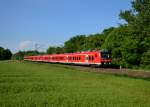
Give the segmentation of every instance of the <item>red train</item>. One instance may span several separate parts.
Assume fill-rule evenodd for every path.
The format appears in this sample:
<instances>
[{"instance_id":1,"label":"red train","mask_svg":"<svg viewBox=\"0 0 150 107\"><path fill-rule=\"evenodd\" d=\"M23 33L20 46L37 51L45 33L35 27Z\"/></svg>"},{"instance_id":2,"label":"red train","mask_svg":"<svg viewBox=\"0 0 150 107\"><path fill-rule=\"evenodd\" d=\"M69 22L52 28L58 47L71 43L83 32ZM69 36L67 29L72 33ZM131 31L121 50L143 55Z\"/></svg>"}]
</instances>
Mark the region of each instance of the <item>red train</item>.
<instances>
[{"instance_id":1,"label":"red train","mask_svg":"<svg viewBox=\"0 0 150 107\"><path fill-rule=\"evenodd\" d=\"M111 61L110 54L107 50L100 50L98 51L92 51L80 52L72 53L56 54L41 55L35 56L26 56L25 55L24 60L33 61L44 62L59 63L74 64L89 65L94 65L98 66L105 65L111 65L112 59Z\"/></svg>"}]
</instances>

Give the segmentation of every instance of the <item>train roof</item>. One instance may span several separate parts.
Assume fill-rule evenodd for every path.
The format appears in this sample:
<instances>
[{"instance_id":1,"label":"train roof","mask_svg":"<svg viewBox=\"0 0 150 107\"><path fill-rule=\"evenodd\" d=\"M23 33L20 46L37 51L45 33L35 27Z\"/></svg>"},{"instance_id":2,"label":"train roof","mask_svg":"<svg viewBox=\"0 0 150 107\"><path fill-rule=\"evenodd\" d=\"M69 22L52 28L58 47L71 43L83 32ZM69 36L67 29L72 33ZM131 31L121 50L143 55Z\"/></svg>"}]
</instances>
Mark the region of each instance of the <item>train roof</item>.
<instances>
[{"instance_id":1,"label":"train roof","mask_svg":"<svg viewBox=\"0 0 150 107\"><path fill-rule=\"evenodd\" d=\"M88 51L83 51L71 53L66 53L56 54L52 54L40 55L26 56L24 57L33 57L46 56L53 55L51 56L60 55L58 56L67 55L74 55L79 54L77 55L82 54L91 54L99 52L110 52L107 50L86 50Z\"/></svg>"}]
</instances>

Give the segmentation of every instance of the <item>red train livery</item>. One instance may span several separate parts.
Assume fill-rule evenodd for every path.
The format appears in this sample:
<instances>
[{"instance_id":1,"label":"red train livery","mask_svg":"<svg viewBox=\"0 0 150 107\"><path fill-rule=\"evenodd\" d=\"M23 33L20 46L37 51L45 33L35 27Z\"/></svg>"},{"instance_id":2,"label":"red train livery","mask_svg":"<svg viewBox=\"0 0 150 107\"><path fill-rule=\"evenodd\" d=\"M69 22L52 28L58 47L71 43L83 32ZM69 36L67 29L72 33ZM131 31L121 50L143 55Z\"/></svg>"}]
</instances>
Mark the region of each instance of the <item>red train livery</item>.
<instances>
[{"instance_id":1,"label":"red train livery","mask_svg":"<svg viewBox=\"0 0 150 107\"><path fill-rule=\"evenodd\" d=\"M45 62L58 63L74 64L90 65L98 65L96 66L105 65L110 65L112 60L111 61L110 54L107 50L100 50L98 51L90 51L80 52L72 53L56 54L41 55L35 56L26 56L25 55L24 60L31 61Z\"/></svg>"}]
</instances>

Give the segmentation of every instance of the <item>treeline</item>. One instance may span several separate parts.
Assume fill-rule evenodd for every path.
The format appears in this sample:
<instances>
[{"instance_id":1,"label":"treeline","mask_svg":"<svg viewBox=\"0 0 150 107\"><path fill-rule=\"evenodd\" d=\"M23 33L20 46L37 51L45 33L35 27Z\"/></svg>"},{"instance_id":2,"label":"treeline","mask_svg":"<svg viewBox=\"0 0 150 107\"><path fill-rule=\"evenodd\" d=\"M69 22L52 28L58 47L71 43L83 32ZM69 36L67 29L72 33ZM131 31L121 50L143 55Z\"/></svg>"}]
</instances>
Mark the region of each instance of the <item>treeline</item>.
<instances>
[{"instance_id":1,"label":"treeline","mask_svg":"<svg viewBox=\"0 0 150 107\"><path fill-rule=\"evenodd\" d=\"M126 24L123 24L118 27L112 27L104 30L102 33L89 35L78 35L71 38L67 41L65 42L63 47L52 47L48 48L47 53L56 53L73 52L86 50L101 49L106 49L111 51L112 58L114 64L121 65L124 67L137 67L135 66L149 67L150 69L150 0L135 0L131 2L133 7L129 10L121 11L119 15L120 18L126 21Z\"/></svg>"},{"instance_id":2,"label":"treeline","mask_svg":"<svg viewBox=\"0 0 150 107\"><path fill-rule=\"evenodd\" d=\"M12 54L10 50L9 49L5 49L2 47L0 47L0 60L6 60L11 59Z\"/></svg>"},{"instance_id":3,"label":"treeline","mask_svg":"<svg viewBox=\"0 0 150 107\"><path fill-rule=\"evenodd\" d=\"M130 10L121 11L119 15L122 20L123 18L126 22L126 24L122 25L115 29L107 35L107 38L106 38L104 43L101 48L103 48L111 50L112 54L113 62L117 64L120 64L126 67L139 66L150 67L150 0L134 0L132 3L132 9Z\"/></svg>"},{"instance_id":4,"label":"treeline","mask_svg":"<svg viewBox=\"0 0 150 107\"><path fill-rule=\"evenodd\" d=\"M24 56L28 56L37 55L47 54L46 53L37 51L38 50L31 50L27 51L20 51L14 54L13 53L12 59L15 60L23 60Z\"/></svg>"},{"instance_id":5,"label":"treeline","mask_svg":"<svg viewBox=\"0 0 150 107\"><path fill-rule=\"evenodd\" d=\"M106 29L101 33L94 34L88 35L78 35L71 38L65 42L63 46L53 47L55 46L50 46L47 50L46 54L51 54L58 53L56 54L62 53L66 53L82 51L86 50L105 49L109 50L111 52L111 56L113 60L113 64L120 65L121 65L128 68L135 67L139 67L150 68L150 0L135 0L131 2L132 6L130 10L121 11L119 15L121 19L125 20L126 24L122 24L117 27L111 27Z\"/></svg>"},{"instance_id":6,"label":"treeline","mask_svg":"<svg viewBox=\"0 0 150 107\"><path fill-rule=\"evenodd\" d=\"M101 49L102 43L103 45L108 34L114 30L116 28L112 27L104 30L102 31L104 32L95 34L87 35L78 35L71 38L63 44L65 45L63 46L51 46L47 49L47 53L50 54L58 53L56 54L63 53L69 53L83 51L90 50Z\"/></svg>"}]
</instances>

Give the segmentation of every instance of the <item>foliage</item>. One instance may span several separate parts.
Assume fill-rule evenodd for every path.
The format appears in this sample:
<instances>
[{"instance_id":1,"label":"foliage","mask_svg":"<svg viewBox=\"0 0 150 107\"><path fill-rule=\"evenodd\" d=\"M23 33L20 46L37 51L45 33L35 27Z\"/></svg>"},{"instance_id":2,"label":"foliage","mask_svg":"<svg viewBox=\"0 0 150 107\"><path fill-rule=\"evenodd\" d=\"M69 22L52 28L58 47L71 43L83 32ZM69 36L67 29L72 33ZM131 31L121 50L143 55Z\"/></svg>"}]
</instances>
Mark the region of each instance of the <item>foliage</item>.
<instances>
[{"instance_id":1,"label":"foliage","mask_svg":"<svg viewBox=\"0 0 150 107\"><path fill-rule=\"evenodd\" d=\"M125 67L138 66L142 64L142 65L146 65L149 64L149 58L150 40L150 33L149 35L150 29L150 19L149 21L150 15L150 0L136 0L132 2L132 8L131 10L121 11L120 16L123 19L128 23L123 25L122 25L117 28L113 29L113 31L112 32L108 34L107 38L106 38L104 43L101 48L103 48L111 50L112 54L112 58L114 63L117 64L122 65Z\"/></svg>"},{"instance_id":2,"label":"foliage","mask_svg":"<svg viewBox=\"0 0 150 107\"><path fill-rule=\"evenodd\" d=\"M85 49L83 48L85 50L89 50L100 49L100 46L103 44L104 40L104 36L100 34L92 34L94 35L89 35L86 39L86 41L85 46L86 44Z\"/></svg>"},{"instance_id":3,"label":"foliage","mask_svg":"<svg viewBox=\"0 0 150 107\"><path fill-rule=\"evenodd\" d=\"M58 54L66 52L64 51L64 47L58 47L60 46L54 47L56 46L50 46L47 50L47 54L53 54L57 53Z\"/></svg>"},{"instance_id":4,"label":"foliage","mask_svg":"<svg viewBox=\"0 0 150 107\"><path fill-rule=\"evenodd\" d=\"M141 58L141 64L146 65L150 65L150 50L146 51L148 52L143 53L142 57Z\"/></svg>"},{"instance_id":5,"label":"foliage","mask_svg":"<svg viewBox=\"0 0 150 107\"><path fill-rule=\"evenodd\" d=\"M7 60L11 58L12 54L10 50L9 49L5 49L2 47L0 47L0 60Z\"/></svg>"},{"instance_id":6,"label":"foliage","mask_svg":"<svg viewBox=\"0 0 150 107\"><path fill-rule=\"evenodd\" d=\"M14 54L13 53L12 59L15 60L23 60L24 56L28 56L37 55L45 54L46 53L36 51L35 49L35 51L31 50L27 51L20 51Z\"/></svg>"},{"instance_id":7,"label":"foliage","mask_svg":"<svg viewBox=\"0 0 150 107\"><path fill-rule=\"evenodd\" d=\"M64 45L65 51L69 53L70 52L82 51L83 49L83 47L87 46L85 45L86 41L86 36L84 35L78 35L76 36L71 38L67 41L64 43Z\"/></svg>"},{"instance_id":8,"label":"foliage","mask_svg":"<svg viewBox=\"0 0 150 107\"><path fill-rule=\"evenodd\" d=\"M24 54L24 52L20 51L12 55L12 59L15 60L23 60Z\"/></svg>"},{"instance_id":9,"label":"foliage","mask_svg":"<svg viewBox=\"0 0 150 107\"><path fill-rule=\"evenodd\" d=\"M88 35L78 35L71 38L67 41L64 43L65 52L74 52L87 50L91 50L100 49L102 44L104 43L105 39L109 33L113 31L114 29L114 27L109 27L111 28L105 29L104 30L100 35L100 33Z\"/></svg>"}]
</instances>

